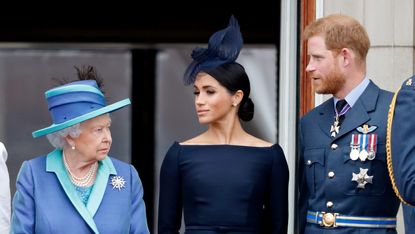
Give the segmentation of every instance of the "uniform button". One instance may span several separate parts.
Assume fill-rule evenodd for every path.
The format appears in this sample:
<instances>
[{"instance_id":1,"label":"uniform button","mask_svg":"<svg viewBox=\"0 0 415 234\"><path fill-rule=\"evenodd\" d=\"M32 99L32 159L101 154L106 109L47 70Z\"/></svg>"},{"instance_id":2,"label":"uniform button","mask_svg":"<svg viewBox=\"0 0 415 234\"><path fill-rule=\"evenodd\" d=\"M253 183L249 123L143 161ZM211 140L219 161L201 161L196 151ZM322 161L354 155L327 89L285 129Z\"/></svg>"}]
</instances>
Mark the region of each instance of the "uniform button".
<instances>
[{"instance_id":1,"label":"uniform button","mask_svg":"<svg viewBox=\"0 0 415 234\"><path fill-rule=\"evenodd\" d=\"M334 204L333 202L329 201L326 203L326 205L328 208L332 208Z\"/></svg>"},{"instance_id":2,"label":"uniform button","mask_svg":"<svg viewBox=\"0 0 415 234\"><path fill-rule=\"evenodd\" d=\"M332 171L331 170L328 174L329 179L330 178L333 178L335 175L336 174Z\"/></svg>"},{"instance_id":3,"label":"uniform button","mask_svg":"<svg viewBox=\"0 0 415 234\"><path fill-rule=\"evenodd\" d=\"M311 160L307 160L307 165L311 165L312 161L311 163Z\"/></svg>"},{"instance_id":4,"label":"uniform button","mask_svg":"<svg viewBox=\"0 0 415 234\"><path fill-rule=\"evenodd\" d=\"M332 144L331 147L332 150L336 150L338 147L338 145L336 144Z\"/></svg>"}]
</instances>

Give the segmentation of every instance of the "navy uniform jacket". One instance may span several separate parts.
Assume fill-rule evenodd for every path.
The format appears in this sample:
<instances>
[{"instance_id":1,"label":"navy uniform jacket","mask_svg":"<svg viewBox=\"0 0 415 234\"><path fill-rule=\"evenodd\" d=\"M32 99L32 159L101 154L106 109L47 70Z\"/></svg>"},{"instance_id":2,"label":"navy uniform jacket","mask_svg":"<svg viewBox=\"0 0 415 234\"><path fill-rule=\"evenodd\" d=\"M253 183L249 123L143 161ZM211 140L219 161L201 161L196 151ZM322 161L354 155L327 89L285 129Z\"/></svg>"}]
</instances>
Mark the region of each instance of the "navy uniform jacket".
<instances>
[{"instance_id":1,"label":"navy uniform jacket","mask_svg":"<svg viewBox=\"0 0 415 234\"><path fill-rule=\"evenodd\" d=\"M410 205L415 206L415 125L415 77L411 77L404 82L399 90L396 94L396 100L394 108L391 105L391 110L394 114L392 124L391 132L387 132L391 137L391 154L393 173L393 177L401 198ZM404 213L406 233L413 233L415 229L415 212L413 207L408 206L404 206Z\"/></svg>"},{"instance_id":2,"label":"navy uniform jacket","mask_svg":"<svg viewBox=\"0 0 415 234\"><path fill-rule=\"evenodd\" d=\"M371 81L370 83L351 109L347 112L339 132L335 138L330 135L330 128L333 123L335 111L332 98L315 108L302 118L300 128L300 163L299 167L300 183L300 215L299 219L300 233L345 233L350 234L357 233L361 234L365 233L396 233L395 228L372 228L338 227L331 229L327 229L319 225L306 222L306 211L321 212L331 212L351 216L388 217L396 217L399 206L399 201L395 196L391 186L386 165L386 157L385 146L387 113L392 97L392 93L382 90ZM350 159L351 143L352 134L360 134L356 129L365 125L378 126L371 134L377 134L377 150L375 159L363 161L358 160L354 161ZM360 168L368 169L367 175L373 176L373 184L366 184L364 189L357 188L357 182L352 181L352 173L360 173Z\"/></svg>"}]
</instances>

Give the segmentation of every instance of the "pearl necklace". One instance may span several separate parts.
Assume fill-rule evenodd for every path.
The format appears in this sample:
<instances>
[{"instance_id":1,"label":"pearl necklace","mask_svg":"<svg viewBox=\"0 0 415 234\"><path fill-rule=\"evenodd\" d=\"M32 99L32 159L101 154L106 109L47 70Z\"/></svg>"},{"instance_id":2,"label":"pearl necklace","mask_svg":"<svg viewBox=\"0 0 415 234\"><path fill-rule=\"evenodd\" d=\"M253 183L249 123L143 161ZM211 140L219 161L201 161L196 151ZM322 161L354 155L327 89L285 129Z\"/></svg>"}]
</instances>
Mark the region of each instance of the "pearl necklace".
<instances>
[{"instance_id":1,"label":"pearl necklace","mask_svg":"<svg viewBox=\"0 0 415 234\"><path fill-rule=\"evenodd\" d=\"M63 157L64 165L66 169L70 176L71 182L75 185L81 187L85 187L92 184L91 182L94 180L96 172L97 172L98 163L96 162L92 165L86 175L82 177L78 177L74 175L74 173L70 170L65 154L63 154Z\"/></svg>"}]
</instances>

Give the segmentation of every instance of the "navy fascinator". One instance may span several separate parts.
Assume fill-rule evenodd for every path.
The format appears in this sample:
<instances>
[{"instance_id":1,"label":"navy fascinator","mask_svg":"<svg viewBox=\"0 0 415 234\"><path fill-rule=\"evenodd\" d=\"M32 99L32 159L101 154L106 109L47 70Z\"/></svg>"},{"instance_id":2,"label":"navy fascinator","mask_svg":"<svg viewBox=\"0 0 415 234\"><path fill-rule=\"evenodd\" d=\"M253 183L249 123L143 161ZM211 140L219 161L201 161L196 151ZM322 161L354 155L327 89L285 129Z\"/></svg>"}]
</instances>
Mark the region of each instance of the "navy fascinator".
<instances>
[{"instance_id":1,"label":"navy fascinator","mask_svg":"<svg viewBox=\"0 0 415 234\"><path fill-rule=\"evenodd\" d=\"M235 62L243 45L243 41L238 22L234 16L231 16L228 26L226 28L216 32L209 38L208 48L195 48L190 56L193 58L193 62L188 66L186 70L183 78L186 85L193 84L196 78L196 75L201 71L208 71L221 65Z\"/></svg>"}]
</instances>

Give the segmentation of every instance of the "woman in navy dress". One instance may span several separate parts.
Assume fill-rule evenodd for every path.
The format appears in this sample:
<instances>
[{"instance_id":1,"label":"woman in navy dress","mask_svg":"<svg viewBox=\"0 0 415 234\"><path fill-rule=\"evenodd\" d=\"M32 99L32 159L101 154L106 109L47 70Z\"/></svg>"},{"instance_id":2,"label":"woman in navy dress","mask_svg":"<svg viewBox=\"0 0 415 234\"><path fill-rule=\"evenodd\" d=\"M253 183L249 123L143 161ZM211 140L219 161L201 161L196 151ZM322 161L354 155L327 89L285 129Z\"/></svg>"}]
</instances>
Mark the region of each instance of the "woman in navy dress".
<instances>
[{"instance_id":1,"label":"woman in navy dress","mask_svg":"<svg viewBox=\"0 0 415 234\"><path fill-rule=\"evenodd\" d=\"M209 126L208 130L200 135L181 143L175 141L167 153L161 167L158 230L159 234L179 233L183 210L186 234L236 233L240 234L269 233L286 233L288 218L288 169L284 154L279 145L270 143L249 134L242 128L240 120L249 121L253 118L254 104L249 97L250 91L249 79L243 67L235 61L238 56L243 44L239 26L235 18L231 17L228 27L210 36L208 48L196 48L191 55L194 60L187 69L184 78L185 84L194 84L195 106L199 122Z\"/></svg>"}]
</instances>

